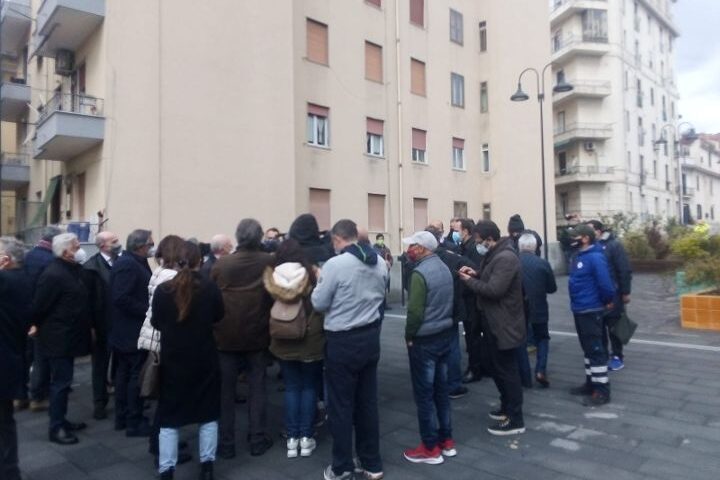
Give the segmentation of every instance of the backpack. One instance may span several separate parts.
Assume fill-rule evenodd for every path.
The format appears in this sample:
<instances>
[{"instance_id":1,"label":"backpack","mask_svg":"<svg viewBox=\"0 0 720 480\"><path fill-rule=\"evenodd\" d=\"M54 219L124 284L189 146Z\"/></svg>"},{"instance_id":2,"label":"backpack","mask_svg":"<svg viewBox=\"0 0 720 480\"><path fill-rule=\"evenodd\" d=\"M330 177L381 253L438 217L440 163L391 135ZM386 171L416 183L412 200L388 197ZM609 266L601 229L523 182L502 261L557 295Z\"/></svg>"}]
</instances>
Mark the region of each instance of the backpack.
<instances>
[{"instance_id":1,"label":"backpack","mask_svg":"<svg viewBox=\"0 0 720 480\"><path fill-rule=\"evenodd\" d=\"M305 337L308 326L308 316L304 307L304 303L302 297L296 301L292 302L285 302L278 299L275 300L270 312L269 327L270 335L273 339L282 340L299 340Z\"/></svg>"}]
</instances>

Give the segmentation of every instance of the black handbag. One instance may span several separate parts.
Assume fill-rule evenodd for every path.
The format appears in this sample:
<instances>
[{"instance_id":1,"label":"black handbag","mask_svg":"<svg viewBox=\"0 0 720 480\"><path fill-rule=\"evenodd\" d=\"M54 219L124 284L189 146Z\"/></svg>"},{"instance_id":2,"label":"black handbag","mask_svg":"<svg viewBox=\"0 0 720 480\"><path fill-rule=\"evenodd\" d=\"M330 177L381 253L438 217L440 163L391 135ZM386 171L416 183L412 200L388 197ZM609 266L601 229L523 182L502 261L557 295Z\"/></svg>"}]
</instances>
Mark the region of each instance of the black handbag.
<instances>
[{"instance_id":1,"label":"black handbag","mask_svg":"<svg viewBox=\"0 0 720 480\"><path fill-rule=\"evenodd\" d=\"M634 334L638 326L638 324L629 318L627 314L624 311L621 316L610 328L611 333L625 345L627 345Z\"/></svg>"}]
</instances>

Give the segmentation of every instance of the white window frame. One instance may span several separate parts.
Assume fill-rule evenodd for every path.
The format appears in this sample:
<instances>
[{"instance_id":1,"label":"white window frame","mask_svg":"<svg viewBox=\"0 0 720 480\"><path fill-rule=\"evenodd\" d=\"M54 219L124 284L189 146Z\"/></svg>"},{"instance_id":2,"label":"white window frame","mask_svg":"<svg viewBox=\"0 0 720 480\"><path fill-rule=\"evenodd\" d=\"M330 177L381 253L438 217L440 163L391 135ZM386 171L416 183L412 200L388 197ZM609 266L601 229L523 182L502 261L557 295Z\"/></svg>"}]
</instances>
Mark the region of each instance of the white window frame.
<instances>
[{"instance_id":1,"label":"white window frame","mask_svg":"<svg viewBox=\"0 0 720 480\"><path fill-rule=\"evenodd\" d=\"M489 87L487 81L482 81L480 87L480 109L481 113L487 113L489 110Z\"/></svg>"},{"instance_id":2,"label":"white window frame","mask_svg":"<svg viewBox=\"0 0 720 480\"><path fill-rule=\"evenodd\" d=\"M465 165L464 152L464 148L460 148L453 146L452 151L452 169L456 170L466 171Z\"/></svg>"},{"instance_id":3,"label":"white window frame","mask_svg":"<svg viewBox=\"0 0 720 480\"><path fill-rule=\"evenodd\" d=\"M384 157L384 135L378 135L367 132L366 153L371 156L380 157Z\"/></svg>"},{"instance_id":4,"label":"white window frame","mask_svg":"<svg viewBox=\"0 0 720 480\"><path fill-rule=\"evenodd\" d=\"M482 147L482 171L485 173L489 173L491 168L490 162L489 145L490 144L483 144Z\"/></svg>"},{"instance_id":5,"label":"white window frame","mask_svg":"<svg viewBox=\"0 0 720 480\"><path fill-rule=\"evenodd\" d=\"M482 20L479 24L479 34L480 52L487 52L487 45L488 41L487 36L487 22Z\"/></svg>"},{"instance_id":6,"label":"white window frame","mask_svg":"<svg viewBox=\"0 0 720 480\"><path fill-rule=\"evenodd\" d=\"M457 44L462 46L464 43L464 28L463 14L451 8L450 9L450 18L449 23L450 37L450 41Z\"/></svg>"},{"instance_id":7,"label":"white window frame","mask_svg":"<svg viewBox=\"0 0 720 480\"><path fill-rule=\"evenodd\" d=\"M460 108L464 108L465 104L464 91L464 76L453 72L451 72L451 105Z\"/></svg>"},{"instance_id":8,"label":"white window frame","mask_svg":"<svg viewBox=\"0 0 720 480\"><path fill-rule=\"evenodd\" d=\"M412 161L415 163L424 164L424 165L428 164L427 154L427 150L415 149L417 148L412 148Z\"/></svg>"},{"instance_id":9,"label":"white window frame","mask_svg":"<svg viewBox=\"0 0 720 480\"><path fill-rule=\"evenodd\" d=\"M330 135L329 130L329 121L328 117L310 113L307 114L306 137L306 141L308 145L328 148L330 146L329 139ZM324 127L324 142L320 142L321 132L321 127Z\"/></svg>"}]
</instances>

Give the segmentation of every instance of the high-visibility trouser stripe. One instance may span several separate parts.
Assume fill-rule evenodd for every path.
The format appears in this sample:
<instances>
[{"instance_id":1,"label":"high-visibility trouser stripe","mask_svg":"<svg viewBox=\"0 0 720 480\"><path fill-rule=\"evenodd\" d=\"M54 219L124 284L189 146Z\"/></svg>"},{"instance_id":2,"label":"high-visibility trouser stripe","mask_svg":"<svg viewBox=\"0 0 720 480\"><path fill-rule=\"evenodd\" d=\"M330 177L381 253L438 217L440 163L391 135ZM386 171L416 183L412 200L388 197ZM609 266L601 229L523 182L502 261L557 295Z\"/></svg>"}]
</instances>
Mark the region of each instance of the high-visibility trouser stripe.
<instances>
[{"instance_id":1,"label":"high-visibility trouser stripe","mask_svg":"<svg viewBox=\"0 0 720 480\"><path fill-rule=\"evenodd\" d=\"M585 358L584 359L586 376L590 376L591 374L590 365L590 361L587 357Z\"/></svg>"},{"instance_id":2,"label":"high-visibility trouser stripe","mask_svg":"<svg viewBox=\"0 0 720 480\"><path fill-rule=\"evenodd\" d=\"M605 365L603 366L594 366L590 367L590 371L594 374L605 373L607 373L608 369L609 368Z\"/></svg>"},{"instance_id":3,"label":"high-visibility trouser stripe","mask_svg":"<svg viewBox=\"0 0 720 480\"><path fill-rule=\"evenodd\" d=\"M597 376L592 376L591 379L592 383L598 383L605 384L609 383L609 379L608 376L601 376L603 377Z\"/></svg>"}]
</instances>

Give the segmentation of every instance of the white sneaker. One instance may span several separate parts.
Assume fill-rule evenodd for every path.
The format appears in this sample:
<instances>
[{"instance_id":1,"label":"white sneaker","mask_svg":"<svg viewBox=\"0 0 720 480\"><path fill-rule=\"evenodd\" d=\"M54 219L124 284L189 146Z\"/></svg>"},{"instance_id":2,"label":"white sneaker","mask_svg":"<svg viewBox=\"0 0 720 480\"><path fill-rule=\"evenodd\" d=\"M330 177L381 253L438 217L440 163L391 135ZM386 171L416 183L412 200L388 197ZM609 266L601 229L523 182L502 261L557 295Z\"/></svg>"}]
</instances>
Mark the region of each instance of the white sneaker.
<instances>
[{"instance_id":1,"label":"white sneaker","mask_svg":"<svg viewBox=\"0 0 720 480\"><path fill-rule=\"evenodd\" d=\"M354 464L354 468L356 476L361 476L359 477L368 480L381 480L384 478L384 474L382 471L378 472L371 472L364 469L358 457L353 458Z\"/></svg>"},{"instance_id":2,"label":"white sneaker","mask_svg":"<svg viewBox=\"0 0 720 480\"><path fill-rule=\"evenodd\" d=\"M309 457L317 446L314 438L302 437L300 441L300 455L303 457Z\"/></svg>"},{"instance_id":3,"label":"white sneaker","mask_svg":"<svg viewBox=\"0 0 720 480\"><path fill-rule=\"evenodd\" d=\"M296 438L291 437L287 439L287 457L290 458L296 458L298 455L298 448L300 441Z\"/></svg>"}]
</instances>

